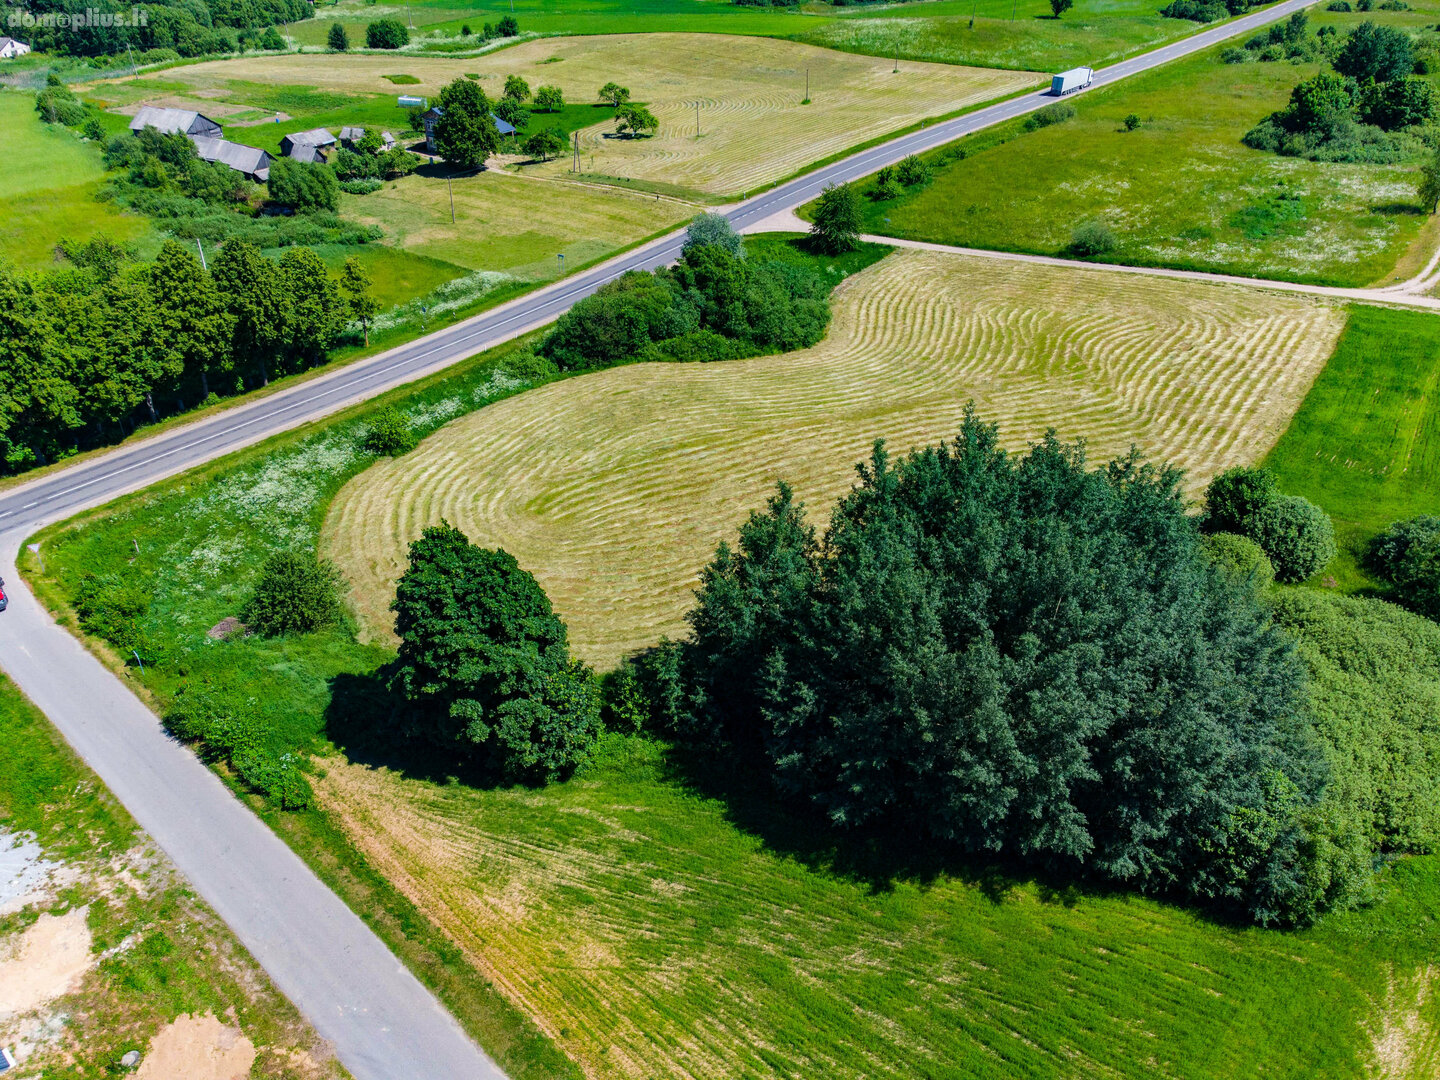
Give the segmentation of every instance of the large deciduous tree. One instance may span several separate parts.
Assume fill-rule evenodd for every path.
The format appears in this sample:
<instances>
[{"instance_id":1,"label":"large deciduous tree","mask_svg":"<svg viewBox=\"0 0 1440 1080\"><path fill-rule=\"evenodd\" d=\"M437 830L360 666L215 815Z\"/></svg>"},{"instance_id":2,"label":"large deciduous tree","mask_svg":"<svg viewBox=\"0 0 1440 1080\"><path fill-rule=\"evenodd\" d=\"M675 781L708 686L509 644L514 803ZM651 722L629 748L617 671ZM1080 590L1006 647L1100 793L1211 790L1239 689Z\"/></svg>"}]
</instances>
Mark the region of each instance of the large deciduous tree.
<instances>
[{"instance_id":1,"label":"large deciduous tree","mask_svg":"<svg viewBox=\"0 0 1440 1080\"><path fill-rule=\"evenodd\" d=\"M439 102L443 115L436 120L434 127L434 139L437 150L447 162L458 168L469 170L478 169L499 146L498 131L491 116L492 104L483 90L473 81L462 78L452 82L442 89Z\"/></svg>"},{"instance_id":2,"label":"large deciduous tree","mask_svg":"<svg viewBox=\"0 0 1440 1080\"><path fill-rule=\"evenodd\" d=\"M599 695L590 672L570 656L566 630L538 583L507 552L473 546L461 531L445 523L428 528L410 547L410 565L398 584L394 607L400 646L394 684L413 707L408 730L466 759L475 760L509 779L545 782L565 775L587 757L600 730Z\"/></svg>"}]
</instances>

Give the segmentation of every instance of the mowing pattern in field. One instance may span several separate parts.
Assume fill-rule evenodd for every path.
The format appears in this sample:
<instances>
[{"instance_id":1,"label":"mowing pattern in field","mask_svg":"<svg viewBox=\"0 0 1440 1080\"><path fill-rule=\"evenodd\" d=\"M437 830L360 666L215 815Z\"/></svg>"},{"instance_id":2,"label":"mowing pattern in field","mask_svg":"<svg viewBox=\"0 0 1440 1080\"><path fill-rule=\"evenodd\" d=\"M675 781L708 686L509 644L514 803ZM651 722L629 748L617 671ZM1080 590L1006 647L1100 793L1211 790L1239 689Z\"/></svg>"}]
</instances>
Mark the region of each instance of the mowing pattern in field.
<instances>
[{"instance_id":1,"label":"mowing pattern in field","mask_svg":"<svg viewBox=\"0 0 1440 1080\"><path fill-rule=\"evenodd\" d=\"M779 819L759 801L717 802L669 779L653 748L642 746L623 759L542 791L439 785L329 758L318 789L323 804L379 871L449 933L473 962L579 1062L591 1080L709 1080L734 1077L845 1080L1010 1080L1017 1077L1361 1079L1375 1046L1373 1077L1432 1077L1440 1057L1432 998L1435 990L1434 859L1402 862L1380 906L1330 929L1298 934L1224 929L1174 908L1129 897L1057 896L1031 886L987 888L946 876L922 881L903 876L881 888L831 871L811 832Z\"/></svg>"},{"instance_id":2,"label":"mowing pattern in field","mask_svg":"<svg viewBox=\"0 0 1440 1080\"><path fill-rule=\"evenodd\" d=\"M1241 289L909 251L897 253L840 286L830 336L813 350L706 366L633 365L547 386L459 419L404 458L379 463L347 485L333 503L321 543L350 579L364 623L381 628L409 540L443 516L482 544L503 546L534 572L568 623L579 654L602 665L679 629L699 567L782 477L818 512L844 491L874 438L884 436L897 451L953 435L968 399L1018 448L1055 425L1066 438L1087 437L1096 461L1124 452L1133 441L1149 454L1184 464L1196 484L1229 464L1257 460L1274 444L1332 348L1344 316L1329 306Z\"/></svg>"},{"instance_id":3,"label":"mowing pattern in field","mask_svg":"<svg viewBox=\"0 0 1440 1080\"><path fill-rule=\"evenodd\" d=\"M1037 83L1032 73L907 62L894 74L892 62L773 39L707 34L652 34L535 40L485 57L460 60L372 56L311 56L259 57L197 65L176 77L201 81L219 76L263 82L312 82L322 90L372 94L394 88L382 76L400 69L422 80L405 91L434 98L445 83L468 72L480 74L485 91L498 97L507 74L520 74L535 88L543 84L560 85L568 102L591 102L601 84L614 80L629 88L634 101L646 102L662 124L656 137L635 140L614 138L610 109L596 108L597 124L581 133L582 167L585 172L665 183L718 195L738 193L789 175L804 166L927 117L942 115ZM802 106L808 69L812 104ZM567 167L563 160L544 168L555 173ZM703 136L696 139L696 104Z\"/></svg>"}]
</instances>

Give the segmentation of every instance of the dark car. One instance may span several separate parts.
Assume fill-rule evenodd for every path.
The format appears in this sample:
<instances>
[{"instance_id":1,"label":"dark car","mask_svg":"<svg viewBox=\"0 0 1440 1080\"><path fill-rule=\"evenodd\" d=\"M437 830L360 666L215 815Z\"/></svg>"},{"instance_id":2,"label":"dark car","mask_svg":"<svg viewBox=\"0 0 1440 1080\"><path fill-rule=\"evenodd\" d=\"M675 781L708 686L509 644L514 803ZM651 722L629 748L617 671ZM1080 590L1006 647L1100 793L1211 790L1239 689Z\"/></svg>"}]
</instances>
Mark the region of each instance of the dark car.
<instances>
[{"instance_id":1,"label":"dark car","mask_svg":"<svg viewBox=\"0 0 1440 1080\"><path fill-rule=\"evenodd\" d=\"M4 611L8 606L8 597L5 592L3 579L0 579L0 611Z\"/></svg>"}]
</instances>

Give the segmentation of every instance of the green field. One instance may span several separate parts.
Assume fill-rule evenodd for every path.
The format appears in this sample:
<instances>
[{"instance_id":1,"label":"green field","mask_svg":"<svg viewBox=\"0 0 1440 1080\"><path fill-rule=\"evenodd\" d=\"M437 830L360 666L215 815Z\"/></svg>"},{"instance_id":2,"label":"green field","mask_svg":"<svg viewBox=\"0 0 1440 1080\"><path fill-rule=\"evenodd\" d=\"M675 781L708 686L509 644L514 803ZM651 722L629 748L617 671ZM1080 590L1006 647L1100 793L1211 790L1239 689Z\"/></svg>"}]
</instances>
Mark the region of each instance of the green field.
<instances>
[{"instance_id":1,"label":"green field","mask_svg":"<svg viewBox=\"0 0 1440 1080\"><path fill-rule=\"evenodd\" d=\"M159 245L149 222L140 216L117 213L111 205L95 200L104 173L98 147L82 141L73 131L43 124L35 114L33 95L0 91L0 139L6 147L4 162L0 169L0 198L6 210L0 221L0 258L22 269L39 269L53 263L55 243L64 238L83 241L103 232L116 240L135 242L145 248Z\"/></svg>"},{"instance_id":2,"label":"green field","mask_svg":"<svg viewBox=\"0 0 1440 1080\"><path fill-rule=\"evenodd\" d=\"M314 1080L347 1075L322 1047L291 1004L279 994L216 916L201 902L53 728L7 679L0 675L0 755L7 765L0 773L0 837L34 835L46 859L64 865L68 879L17 911L0 915L0 984L13 995L13 956L24 955L28 935L64 925L70 936L28 963L43 965L88 939L90 955L73 990L18 1013L0 1013L0 1045L14 1047L21 1038L24 1074L73 1077L114 1075L113 1063L130 1048L148 1053L152 1039L182 1015L222 1017L250 1047L254 1062L246 1076Z\"/></svg>"},{"instance_id":3,"label":"green field","mask_svg":"<svg viewBox=\"0 0 1440 1080\"><path fill-rule=\"evenodd\" d=\"M543 35L672 32L703 32L781 37L868 55L1033 70L1057 69L1081 63L1095 64L1193 32L1195 24L1158 16L1159 5L1137 0L1081 0L1060 20L1053 19L1046 0L932 0L924 3L858 6L849 9L820 4L771 9L735 5L721 0L592 0L581 9L562 0L519 0L513 10L523 32ZM478 33L485 22L495 23L511 11L508 3L457 3L453 0L425 0L412 4L408 13L424 36L417 48L447 50L474 46L459 34L465 24ZM317 8L317 18L286 28L299 44L322 46L331 21L349 23L352 40L363 40L363 25L375 17L374 9L354 0L344 0L333 7Z\"/></svg>"},{"instance_id":4,"label":"green field","mask_svg":"<svg viewBox=\"0 0 1440 1080\"><path fill-rule=\"evenodd\" d=\"M1440 315L1356 306L1335 354L1316 382L1283 437L1265 460L1287 492L1305 495L1333 515L1342 556L1331 567L1341 587L1356 588L1370 583L1357 564L1368 540L1395 520L1440 511Z\"/></svg>"},{"instance_id":5,"label":"green field","mask_svg":"<svg viewBox=\"0 0 1440 1080\"><path fill-rule=\"evenodd\" d=\"M1389 277L1415 241L1426 219L1415 202L1415 167L1317 163L1251 150L1239 141L1248 129L1287 101L1292 86L1320 69L1318 64L1265 63L1221 64L1213 50L1074 100L1076 119L1027 133L1016 123L960 142L968 156L955 161L950 147L931 156L939 164L930 185L894 200L867 203L867 230L881 234L957 245L1048 254L1065 254L1077 223L1095 218L1109 225L1119 244L1104 260L1138 265L1158 265L1359 287ZM1126 132L1123 121L1132 112L1143 120L1138 130Z\"/></svg>"}]
</instances>

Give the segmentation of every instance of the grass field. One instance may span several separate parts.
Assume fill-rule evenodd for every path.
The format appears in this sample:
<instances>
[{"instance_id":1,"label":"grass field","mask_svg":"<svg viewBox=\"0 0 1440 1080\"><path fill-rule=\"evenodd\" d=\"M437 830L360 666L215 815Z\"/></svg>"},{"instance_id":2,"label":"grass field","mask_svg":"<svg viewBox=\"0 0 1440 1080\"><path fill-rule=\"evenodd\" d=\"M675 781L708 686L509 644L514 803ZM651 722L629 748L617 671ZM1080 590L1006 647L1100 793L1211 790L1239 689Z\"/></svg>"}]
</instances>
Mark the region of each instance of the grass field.
<instances>
[{"instance_id":1,"label":"grass field","mask_svg":"<svg viewBox=\"0 0 1440 1080\"><path fill-rule=\"evenodd\" d=\"M467 73L481 74L481 86L497 97L508 74L521 74L533 87L554 83L575 103L593 103L598 86L615 79L630 88L634 100L646 102L662 124L655 138L615 139L610 112L597 108L597 124L582 133L582 165L588 173L660 182L713 195L731 195L786 176L810 163L923 119L948 113L1038 83L1038 75L908 62L895 74L890 62L773 39L683 34L542 39L477 58L310 55L260 56L207 63L165 73L165 82L178 79L198 87L221 78L243 84L312 82L322 95L352 95L357 101L390 85L383 77L400 66L421 81L403 89L433 99L446 83ZM390 99L393 124L405 119ZM812 104L804 107L807 68ZM695 136L697 103L702 136Z\"/></svg>"},{"instance_id":2,"label":"grass field","mask_svg":"<svg viewBox=\"0 0 1440 1080\"><path fill-rule=\"evenodd\" d=\"M1119 242L1106 261L1169 266L1353 286L1388 278L1427 220L1416 204L1414 167L1314 163L1249 149L1239 140L1261 118L1285 104L1292 87L1320 66L1279 63L1220 64L1213 51L1075 99L1076 119L1024 134L1014 125L967 139L968 157L939 166L932 182L917 193L867 207L870 232L959 245L1052 254L1068 249L1075 225L1092 218L1106 222ZM1143 120L1140 129L1126 132L1122 120L1132 112Z\"/></svg>"},{"instance_id":3,"label":"grass field","mask_svg":"<svg viewBox=\"0 0 1440 1080\"><path fill-rule=\"evenodd\" d=\"M236 1041L228 1061L254 1060L243 1075L257 1078L315 1080L348 1075L319 1044L316 1036L212 912L188 888L180 876L39 713L9 681L0 676L0 753L7 765L0 773L0 851L9 851L15 838L32 838L40 861L26 861L33 874L42 861L52 864L48 882L37 877L34 892L0 904L0 1045L21 1051L21 1076L80 1077L118 1075L117 1060L129 1049L150 1053L157 1035L170 1043L170 1074L151 1068L146 1076L220 1076L206 1069L210 1048L200 1036L230 1028ZM224 1021L206 1026L176 1020L206 1016ZM0 901L7 897L11 879L0 880Z\"/></svg>"},{"instance_id":4,"label":"grass field","mask_svg":"<svg viewBox=\"0 0 1440 1080\"><path fill-rule=\"evenodd\" d=\"M0 91L0 139L6 147L4 162L0 169L0 198L6 210L0 221L0 259L23 269L40 269L53 263L53 248L62 237L83 241L101 233L122 241L158 247L158 242L146 218L117 213L112 206L94 199L104 172L98 148L82 141L71 131L42 124L34 112L34 95Z\"/></svg>"},{"instance_id":5,"label":"grass field","mask_svg":"<svg viewBox=\"0 0 1440 1080\"><path fill-rule=\"evenodd\" d=\"M1357 563L1368 540L1395 520L1440 510L1440 316L1427 313L1356 307L1330 362L1320 375L1285 434L1266 459L1286 491L1305 495L1329 511L1335 522L1342 556L1330 567L1341 587L1354 588L1370 584Z\"/></svg>"},{"instance_id":6,"label":"grass field","mask_svg":"<svg viewBox=\"0 0 1440 1080\"><path fill-rule=\"evenodd\" d=\"M409 539L443 516L483 545L502 545L536 575L569 625L577 652L602 666L679 629L699 568L777 480L785 477L817 511L849 487L852 466L881 435L899 450L953 435L968 399L1018 447L1055 424L1066 438L1085 436L1096 460L1124 452L1133 441L1149 454L1186 466L1195 485L1229 464L1254 461L1274 445L1333 347L1344 317L1333 307L1240 289L985 261L912 250L895 254L841 286L829 335L815 348L794 354L707 365L633 365L558 383L461 418L405 457L378 463L345 486L330 508L321 545L353 583L352 598L365 626L382 630Z\"/></svg>"},{"instance_id":7,"label":"grass field","mask_svg":"<svg viewBox=\"0 0 1440 1080\"><path fill-rule=\"evenodd\" d=\"M382 190L363 196L343 196L342 212L348 219L380 225L386 234L382 246L456 267L456 275L469 271L490 271L528 282L549 280L692 217L701 208L684 202L610 188L551 182L491 170L453 178L450 188L440 175L415 175L387 183ZM453 190L455 222L450 221L450 196Z\"/></svg>"},{"instance_id":8,"label":"grass field","mask_svg":"<svg viewBox=\"0 0 1440 1080\"><path fill-rule=\"evenodd\" d=\"M887 859L826 848L809 824L788 819L762 795L733 789L714 799L691 783L688 767L652 742L610 736L603 759L574 780L543 789L478 790L335 760L320 785L321 800L372 862L425 911L596 1080L711 1077L864 1078L1156 1077L1423 1078L1440 1069L1440 1008L1436 996L1440 860L1415 857L1388 870L1377 906L1296 934L1222 928L1172 906L1007 878L1002 871L940 873L890 868Z\"/></svg>"},{"instance_id":9,"label":"grass field","mask_svg":"<svg viewBox=\"0 0 1440 1080\"><path fill-rule=\"evenodd\" d=\"M1195 24L1158 17L1158 5L1141 0L1079 0L1062 20L1054 20L1046 0L930 0L924 3L859 5L848 9L819 4L769 10L712 0L589 0L583 7L561 0L520 0L513 10L523 32L552 36L626 33L699 32L782 37L874 56L915 60L1006 67L1022 70L1051 70L1113 58L1189 32ZM511 12L508 3L465 3L454 0L425 0L405 8L393 3L383 9L404 19L408 15L425 35L415 49L463 48L469 43L459 35L464 24L476 31ZM381 9L358 0L344 0L333 7L317 8L317 18L286 28L299 43L322 47L331 20L350 23L352 40L363 37L363 28Z\"/></svg>"}]
</instances>

